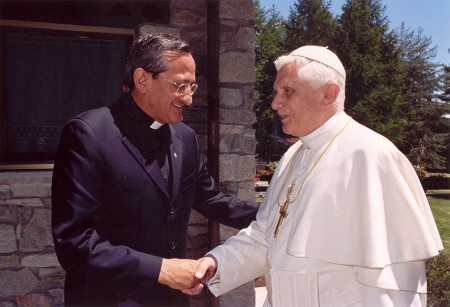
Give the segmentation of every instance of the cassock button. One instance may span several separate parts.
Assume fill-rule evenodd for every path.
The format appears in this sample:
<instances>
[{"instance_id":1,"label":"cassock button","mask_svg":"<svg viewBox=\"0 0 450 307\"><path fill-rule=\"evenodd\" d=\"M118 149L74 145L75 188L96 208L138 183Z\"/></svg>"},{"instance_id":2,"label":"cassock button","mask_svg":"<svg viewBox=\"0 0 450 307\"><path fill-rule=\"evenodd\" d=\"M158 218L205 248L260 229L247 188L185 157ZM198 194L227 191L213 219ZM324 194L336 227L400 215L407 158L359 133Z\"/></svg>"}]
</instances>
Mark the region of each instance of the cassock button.
<instances>
[{"instance_id":1,"label":"cassock button","mask_svg":"<svg viewBox=\"0 0 450 307\"><path fill-rule=\"evenodd\" d=\"M178 244L178 243L173 241L171 244L171 246L172 250L176 249L176 248Z\"/></svg>"},{"instance_id":2,"label":"cassock button","mask_svg":"<svg viewBox=\"0 0 450 307\"><path fill-rule=\"evenodd\" d=\"M177 154L176 153L173 154L175 159L176 157L177 159Z\"/></svg>"},{"instance_id":3,"label":"cassock button","mask_svg":"<svg viewBox=\"0 0 450 307\"><path fill-rule=\"evenodd\" d=\"M170 207L169 212L169 214L173 215L175 212L175 208L174 207Z\"/></svg>"}]
</instances>

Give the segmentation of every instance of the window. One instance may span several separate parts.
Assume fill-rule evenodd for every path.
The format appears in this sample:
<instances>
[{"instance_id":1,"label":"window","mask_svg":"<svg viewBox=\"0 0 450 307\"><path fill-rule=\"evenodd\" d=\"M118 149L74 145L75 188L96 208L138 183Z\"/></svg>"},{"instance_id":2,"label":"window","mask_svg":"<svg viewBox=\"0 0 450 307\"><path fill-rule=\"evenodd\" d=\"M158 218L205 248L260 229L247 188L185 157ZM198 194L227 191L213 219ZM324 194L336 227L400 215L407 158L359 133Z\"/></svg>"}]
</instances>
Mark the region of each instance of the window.
<instances>
[{"instance_id":1,"label":"window","mask_svg":"<svg viewBox=\"0 0 450 307\"><path fill-rule=\"evenodd\" d=\"M62 128L67 120L86 110L111 104L116 101L122 91L122 81L125 57L134 38L134 29L129 29L7 20L0 20L0 93L0 169L23 168L51 168Z\"/></svg>"}]
</instances>

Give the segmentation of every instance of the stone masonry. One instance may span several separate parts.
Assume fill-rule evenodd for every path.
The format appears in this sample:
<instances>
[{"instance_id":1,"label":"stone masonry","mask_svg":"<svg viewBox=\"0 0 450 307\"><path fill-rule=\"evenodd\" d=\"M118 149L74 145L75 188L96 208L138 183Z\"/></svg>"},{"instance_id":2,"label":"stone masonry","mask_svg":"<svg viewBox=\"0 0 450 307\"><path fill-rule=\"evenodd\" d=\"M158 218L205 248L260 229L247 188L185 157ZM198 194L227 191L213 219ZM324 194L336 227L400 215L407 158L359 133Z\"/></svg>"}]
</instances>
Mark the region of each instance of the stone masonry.
<instances>
[{"instance_id":1,"label":"stone masonry","mask_svg":"<svg viewBox=\"0 0 450 307\"><path fill-rule=\"evenodd\" d=\"M10 307L17 306L63 306L63 286L65 274L58 263L51 234L51 171L45 171L34 172L0 172L0 306Z\"/></svg>"},{"instance_id":2,"label":"stone masonry","mask_svg":"<svg viewBox=\"0 0 450 307\"><path fill-rule=\"evenodd\" d=\"M51 170L17 170L15 171L0 171L0 307L63 306L63 297L64 273L57 260L51 235ZM235 195L242 199L254 199L253 177L255 170L255 161L254 154L256 142L252 125L255 121L255 115L252 110L253 96L253 83L255 79L255 48L253 5L251 0L219 0L220 26L220 54L219 65L220 135L219 182L222 190ZM207 56L207 21L206 10L207 0L170 0L170 23L166 25L148 24L140 24L139 33L151 31L170 32L178 35L189 42L193 47L197 68L197 81L200 86L194 97L194 105L186 112L184 121L196 131L202 148L206 154L207 140L207 112L208 102L206 96L207 82L206 78ZM196 212L192 212L189 232L189 257L196 258L203 256L208 247L207 220ZM252 306L254 299L253 287L251 283L222 298L219 306ZM237 232L226 227L221 227L221 241Z\"/></svg>"}]
</instances>

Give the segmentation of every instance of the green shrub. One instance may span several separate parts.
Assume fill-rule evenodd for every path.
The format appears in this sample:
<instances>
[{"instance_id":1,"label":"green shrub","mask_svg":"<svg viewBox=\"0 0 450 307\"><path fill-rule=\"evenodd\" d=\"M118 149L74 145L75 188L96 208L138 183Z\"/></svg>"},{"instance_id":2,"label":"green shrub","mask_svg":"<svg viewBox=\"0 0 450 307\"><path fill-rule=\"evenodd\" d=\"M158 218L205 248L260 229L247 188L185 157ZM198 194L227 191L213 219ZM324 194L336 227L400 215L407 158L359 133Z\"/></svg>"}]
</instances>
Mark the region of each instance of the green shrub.
<instances>
[{"instance_id":1,"label":"green shrub","mask_svg":"<svg viewBox=\"0 0 450 307\"><path fill-rule=\"evenodd\" d=\"M445 250L439 255L426 261L427 275L428 288L427 305L430 307L446 307L450 306L450 252L447 250Z\"/></svg>"}]
</instances>

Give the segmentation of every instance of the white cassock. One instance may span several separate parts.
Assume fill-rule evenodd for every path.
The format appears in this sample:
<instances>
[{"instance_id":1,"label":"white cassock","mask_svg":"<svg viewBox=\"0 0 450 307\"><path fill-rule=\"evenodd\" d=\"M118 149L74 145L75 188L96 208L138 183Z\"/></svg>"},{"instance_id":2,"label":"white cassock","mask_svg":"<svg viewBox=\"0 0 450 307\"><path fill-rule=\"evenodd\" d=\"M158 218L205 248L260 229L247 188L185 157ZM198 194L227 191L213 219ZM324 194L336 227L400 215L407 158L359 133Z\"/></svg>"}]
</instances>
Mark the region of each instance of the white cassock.
<instances>
[{"instance_id":1,"label":"white cassock","mask_svg":"<svg viewBox=\"0 0 450 307\"><path fill-rule=\"evenodd\" d=\"M210 252L218 261L218 271L208 283L210 290L217 296L265 274L268 293L265 306L282 307L297 306L426 306L426 284L425 259L436 256L443 247L434 219L425 195L414 169L405 156L387 139L353 120L343 111L334 116L318 129L291 146L279 162L255 221L247 228ZM345 125L344 130L337 137L307 177L301 192L295 201L291 204L278 236L274 239L274 231L279 218L279 207L286 199L287 184L295 180L301 182L308 171L330 142ZM298 149L300 155L290 176L286 179L292 158ZM298 185L291 194L295 196L299 189Z\"/></svg>"}]
</instances>

